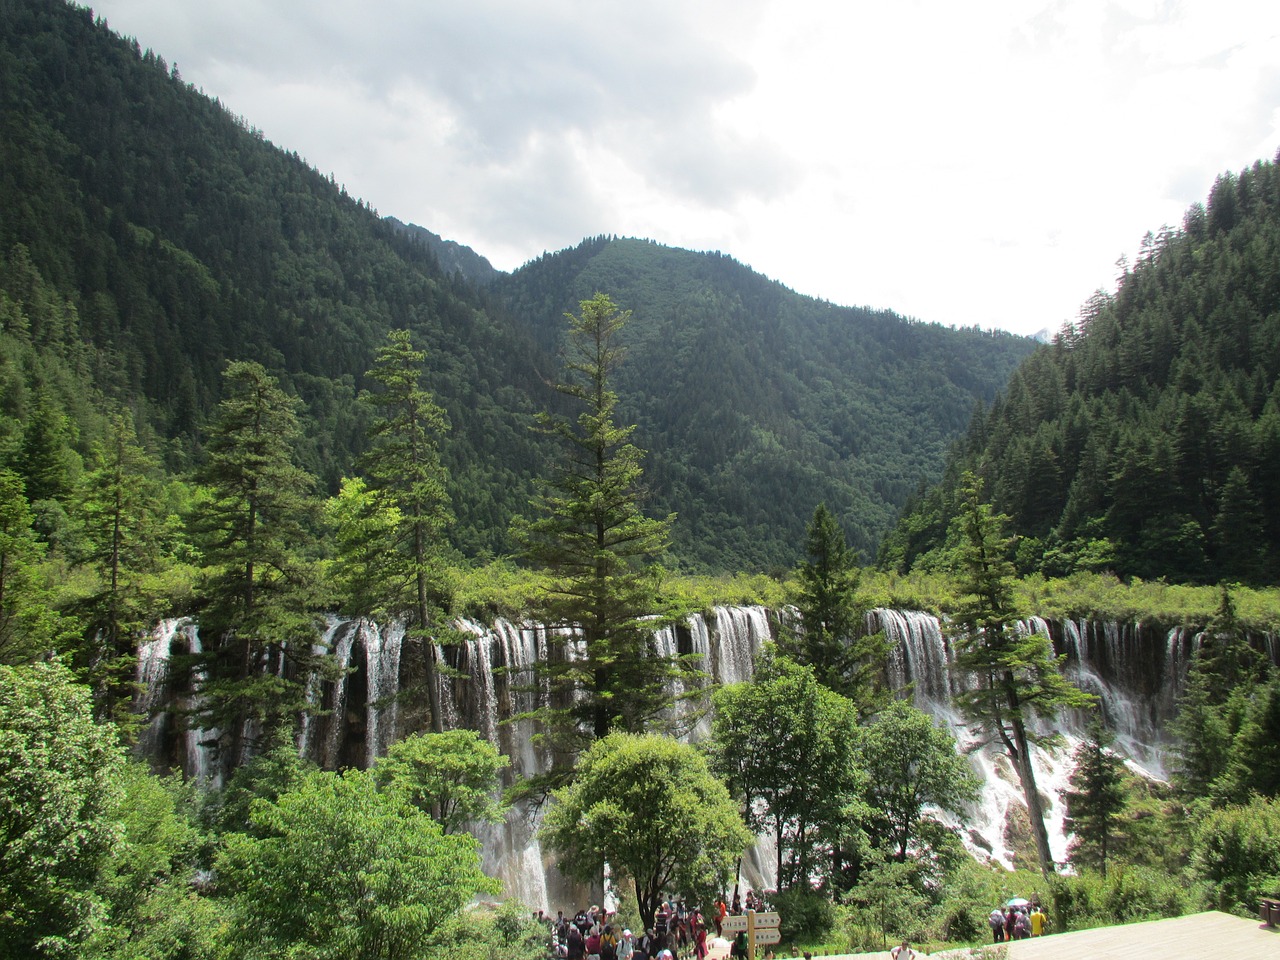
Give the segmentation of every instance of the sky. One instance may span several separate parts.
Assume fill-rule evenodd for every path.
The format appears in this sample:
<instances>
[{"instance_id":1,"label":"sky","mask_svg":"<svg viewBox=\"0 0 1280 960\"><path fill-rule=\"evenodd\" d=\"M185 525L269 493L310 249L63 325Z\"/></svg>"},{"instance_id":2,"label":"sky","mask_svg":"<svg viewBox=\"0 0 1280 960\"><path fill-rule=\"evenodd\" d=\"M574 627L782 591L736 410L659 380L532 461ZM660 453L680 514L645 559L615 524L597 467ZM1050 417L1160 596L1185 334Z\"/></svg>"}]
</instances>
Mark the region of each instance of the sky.
<instances>
[{"instance_id":1,"label":"sky","mask_svg":"<svg viewBox=\"0 0 1280 960\"><path fill-rule=\"evenodd\" d=\"M680 248L721 251L801 293L844 305L883 308L923 321L1033 333L1061 329L1097 289L1114 290L1120 256L1135 257L1145 232L1179 226L1189 205L1204 201L1217 177L1275 157L1280 146L1280 5L1269 0L985 0L969 4L949 0L450 0L86 0L117 31L158 52L190 83L379 210L470 246L503 271L598 234L642 237Z\"/></svg>"}]
</instances>

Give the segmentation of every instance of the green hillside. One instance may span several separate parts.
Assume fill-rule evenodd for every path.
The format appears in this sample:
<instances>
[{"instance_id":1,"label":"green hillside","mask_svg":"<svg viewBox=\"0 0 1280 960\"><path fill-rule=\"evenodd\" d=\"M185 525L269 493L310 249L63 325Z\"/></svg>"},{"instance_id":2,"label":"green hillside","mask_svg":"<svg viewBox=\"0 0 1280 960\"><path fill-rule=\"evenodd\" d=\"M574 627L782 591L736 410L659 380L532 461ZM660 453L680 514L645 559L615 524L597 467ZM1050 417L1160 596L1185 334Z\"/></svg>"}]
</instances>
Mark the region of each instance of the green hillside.
<instances>
[{"instance_id":1,"label":"green hillside","mask_svg":"<svg viewBox=\"0 0 1280 960\"><path fill-rule=\"evenodd\" d=\"M798 295L721 253L691 253L640 240L595 238L570 251L542 258L494 285L515 319L528 323L544 349L554 349L562 328L560 315L597 290L607 291L622 308L633 310L628 357L618 377L625 418L638 424L637 442L651 452L648 473L657 512L677 511L676 541L681 556L714 568L768 569L792 564L813 506L823 501L841 521L855 547L869 557L906 498L924 477L935 477L949 444L964 428L977 402L990 402L1017 363L1035 348L1031 341L1009 335L911 322L890 312L837 306Z\"/></svg>"},{"instance_id":2,"label":"green hillside","mask_svg":"<svg viewBox=\"0 0 1280 960\"><path fill-rule=\"evenodd\" d=\"M945 560L959 474L970 469L985 478L988 493L1022 539L1017 560L1023 572L1067 573L1079 569L1113 570L1121 575L1186 582L1230 580L1273 584L1280 573L1280 514L1272 508L1280 492L1280 296L1280 168L1261 161L1238 175L1220 176L1205 204L1191 207L1180 229L1147 236L1141 254L1111 295L1098 294L1086 307L1079 322L1024 362L987 415L976 418L949 461L945 481L912 504L881 552L881 563L896 568L931 566Z\"/></svg>"},{"instance_id":3,"label":"green hillside","mask_svg":"<svg viewBox=\"0 0 1280 960\"><path fill-rule=\"evenodd\" d=\"M36 489L42 466L23 453L43 446L70 479L46 498L51 515L68 508L70 481L102 432L107 410L126 408L171 477L185 477L204 460L209 415L221 398L221 374L229 360L256 360L303 402L299 458L324 493L333 494L367 443L368 410L356 402L375 352L391 329L407 328L427 355L425 379L453 425L442 450L457 520L450 537L464 558L508 553L510 519L525 509L534 481L555 455L530 427L534 413L558 402L549 387L564 312L599 289L633 312L631 353L618 382L625 415L638 425L654 512L677 512L674 568L766 569L790 566L799 556L804 522L825 499L856 545L868 556L912 489L938 476L942 455L979 401L988 402L1032 344L1022 338L914 323L887 312L847 309L799 296L725 256L671 249L639 241L592 240L495 278L481 255L380 214L187 83L158 54L113 34L87 10L60 3L10 0L0 21L0 372L0 466L12 466ZM36 437L38 413L61 430Z\"/></svg>"}]
</instances>

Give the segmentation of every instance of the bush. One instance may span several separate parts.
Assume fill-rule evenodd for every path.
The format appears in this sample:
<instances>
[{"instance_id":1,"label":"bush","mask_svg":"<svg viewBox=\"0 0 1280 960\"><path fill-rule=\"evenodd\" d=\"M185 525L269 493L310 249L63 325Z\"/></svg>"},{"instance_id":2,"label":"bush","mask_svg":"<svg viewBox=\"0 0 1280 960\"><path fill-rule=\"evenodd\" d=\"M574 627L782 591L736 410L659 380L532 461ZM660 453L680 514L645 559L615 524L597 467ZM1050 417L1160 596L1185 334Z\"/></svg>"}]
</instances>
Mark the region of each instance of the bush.
<instances>
[{"instance_id":1,"label":"bush","mask_svg":"<svg viewBox=\"0 0 1280 960\"><path fill-rule=\"evenodd\" d=\"M1242 915L1251 915L1256 911L1259 897L1280 895L1280 801L1256 798L1248 804L1212 811L1200 824L1193 839L1192 868L1196 877L1205 883L1211 904L1217 909Z\"/></svg>"},{"instance_id":2,"label":"bush","mask_svg":"<svg viewBox=\"0 0 1280 960\"><path fill-rule=\"evenodd\" d=\"M1058 876L1050 881L1050 920L1054 930L1077 930L1100 926L1180 916L1197 908L1199 900L1180 878L1147 867L1119 865L1112 868L1105 877L1095 872L1087 872L1077 876Z\"/></svg>"},{"instance_id":3,"label":"bush","mask_svg":"<svg viewBox=\"0 0 1280 960\"><path fill-rule=\"evenodd\" d=\"M784 942L816 942L824 940L835 926L835 907L827 895L802 886L796 886L786 891L771 895L771 902L781 917L781 934Z\"/></svg>"}]
</instances>

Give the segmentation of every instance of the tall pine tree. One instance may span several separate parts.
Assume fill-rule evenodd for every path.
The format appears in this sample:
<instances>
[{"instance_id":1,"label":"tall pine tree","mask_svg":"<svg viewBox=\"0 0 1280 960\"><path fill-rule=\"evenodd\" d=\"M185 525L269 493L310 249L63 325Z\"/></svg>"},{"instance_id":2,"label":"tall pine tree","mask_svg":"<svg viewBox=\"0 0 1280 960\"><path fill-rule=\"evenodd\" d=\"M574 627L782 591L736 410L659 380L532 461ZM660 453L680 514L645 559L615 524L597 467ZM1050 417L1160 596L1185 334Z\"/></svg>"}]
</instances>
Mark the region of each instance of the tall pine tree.
<instances>
[{"instance_id":1,"label":"tall pine tree","mask_svg":"<svg viewBox=\"0 0 1280 960\"><path fill-rule=\"evenodd\" d=\"M852 700L863 718L875 712L885 702L885 692L878 683L889 650L883 632L867 635L863 625L863 612L855 601L859 573L839 522L821 502L816 508L806 531L807 560L797 568L798 587L793 603L799 613L799 622L784 632L779 648L799 664L812 666L820 683Z\"/></svg>"},{"instance_id":2,"label":"tall pine tree","mask_svg":"<svg viewBox=\"0 0 1280 960\"><path fill-rule=\"evenodd\" d=\"M577 641L543 661L538 679L551 690L548 705L538 712L554 755L551 783L568 779L578 752L615 729L638 734L669 713L672 702L669 683L683 671L677 659L658 655L651 640L666 608L660 590L658 561L667 547L672 515L664 519L648 518L641 510L642 451L630 441L634 427L616 424L617 397L609 379L624 355L617 338L631 313L620 311L609 297L600 293L580 303L580 316L570 314L565 379L555 387L581 408L577 418L542 416L542 427L562 440L564 452L557 471L532 502L536 517L517 520L513 530L528 560L546 570L551 580L532 614L550 629L573 631Z\"/></svg>"},{"instance_id":3,"label":"tall pine tree","mask_svg":"<svg viewBox=\"0 0 1280 960\"><path fill-rule=\"evenodd\" d=\"M957 699L962 712L1003 746L1018 773L1028 810L1041 872L1050 875L1054 866L1030 752L1032 742L1053 740L1036 736L1029 723L1035 717L1051 720L1060 709L1089 705L1093 698L1068 682L1061 673L1059 660L1054 657L1049 638L1036 633L1019 633L1013 592L1014 568L1009 559L1012 541L1003 532L1007 518L996 514L982 499L981 480L966 471L962 484L962 502L954 524L958 548L959 577L966 596L955 620L964 629L957 643L956 667L970 674L973 684Z\"/></svg>"},{"instance_id":4,"label":"tall pine tree","mask_svg":"<svg viewBox=\"0 0 1280 960\"><path fill-rule=\"evenodd\" d=\"M207 605L200 624L208 661L208 724L221 730L225 761L240 763L252 752L258 738L305 707L301 677L326 664L315 648L319 638L314 568L310 558L319 503L313 477L296 464L294 444L300 433L296 401L256 362L234 361L224 373L228 394L220 405L208 441L208 461L202 474L212 496L199 517L208 564L203 587Z\"/></svg>"},{"instance_id":5,"label":"tall pine tree","mask_svg":"<svg viewBox=\"0 0 1280 960\"><path fill-rule=\"evenodd\" d=\"M382 389L365 397L380 415L371 428L372 447L363 460L376 498L372 506L381 507L384 521L394 515L397 519L389 541L381 591L390 606L408 585L413 599L410 608L400 612L411 613L409 636L422 642L432 730L443 731L433 644L426 642L429 632L445 629L441 609L448 603L444 558L447 542L444 536L453 519L446 487L447 473L439 457L438 439L450 428L446 415L421 383L425 353L414 349L408 330L393 330L377 355L369 375Z\"/></svg>"}]
</instances>

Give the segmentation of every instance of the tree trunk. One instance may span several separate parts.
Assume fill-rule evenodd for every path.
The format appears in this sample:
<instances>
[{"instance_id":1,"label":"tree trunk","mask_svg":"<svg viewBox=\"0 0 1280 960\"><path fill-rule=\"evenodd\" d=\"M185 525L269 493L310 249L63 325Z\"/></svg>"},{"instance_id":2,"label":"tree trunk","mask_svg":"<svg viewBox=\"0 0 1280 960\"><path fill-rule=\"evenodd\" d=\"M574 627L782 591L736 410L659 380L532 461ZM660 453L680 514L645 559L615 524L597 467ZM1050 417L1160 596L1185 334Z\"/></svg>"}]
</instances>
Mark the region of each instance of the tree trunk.
<instances>
[{"instance_id":1,"label":"tree trunk","mask_svg":"<svg viewBox=\"0 0 1280 960\"><path fill-rule=\"evenodd\" d=\"M1038 791L1028 745L1025 726L1020 717L1015 714L1012 723L1017 754L1015 758L1027 805L1029 818L1036 843L1037 856L1042 874L1047 877L1054 874L1054 862L1050 848L1043 810Z\"/></svg>"}]
</instances>

